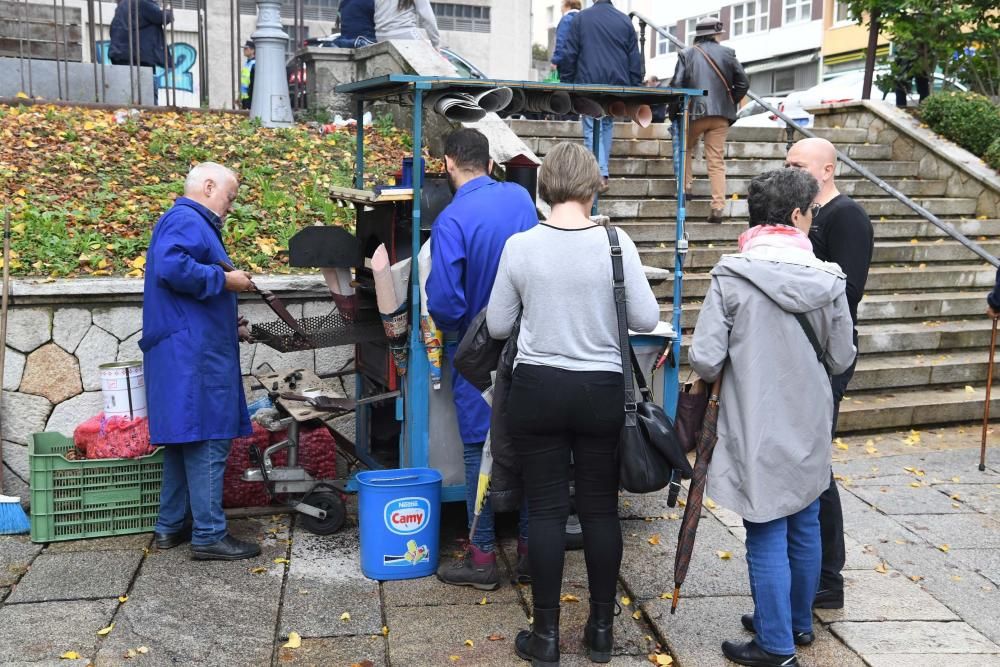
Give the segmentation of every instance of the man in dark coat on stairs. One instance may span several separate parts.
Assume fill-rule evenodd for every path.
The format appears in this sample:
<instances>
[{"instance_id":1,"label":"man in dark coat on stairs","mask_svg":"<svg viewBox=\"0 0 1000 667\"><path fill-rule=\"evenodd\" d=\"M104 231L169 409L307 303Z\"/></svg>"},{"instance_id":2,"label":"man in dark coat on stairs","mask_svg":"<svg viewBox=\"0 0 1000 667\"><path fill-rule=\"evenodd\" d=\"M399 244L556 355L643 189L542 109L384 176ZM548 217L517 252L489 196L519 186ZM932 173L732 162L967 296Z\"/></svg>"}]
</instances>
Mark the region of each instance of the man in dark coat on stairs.
<instances>
[{"instance_id":1,"label":"man in dark coat on stairs","mask_svg":"<svg viewBox=\"0 0 1000 667\"><path fill-rule=\"evenodd\" d=\"M817 208L809 234L816 258L839 264L846 276L846 293L849 309L854 326L853 341L858 346L857 320L858 306L863 297L873 252L873 229L869 216L859 204L838 190L835 181L837 157L834 145L823 138L808 138L799 141L790 149L785 161L786 166L805 170L819 182L820 189L815 201ZM830 487L820 496L820 522L823 555L820 582L814 606L825 609L842 609L844 599L842 570L846 562L842 511L837 484L831 472ZM840 403L857 364L857 358L848 370L831 378L834 405L831 438L836 433Z\"/></svg>"}]
</instances>

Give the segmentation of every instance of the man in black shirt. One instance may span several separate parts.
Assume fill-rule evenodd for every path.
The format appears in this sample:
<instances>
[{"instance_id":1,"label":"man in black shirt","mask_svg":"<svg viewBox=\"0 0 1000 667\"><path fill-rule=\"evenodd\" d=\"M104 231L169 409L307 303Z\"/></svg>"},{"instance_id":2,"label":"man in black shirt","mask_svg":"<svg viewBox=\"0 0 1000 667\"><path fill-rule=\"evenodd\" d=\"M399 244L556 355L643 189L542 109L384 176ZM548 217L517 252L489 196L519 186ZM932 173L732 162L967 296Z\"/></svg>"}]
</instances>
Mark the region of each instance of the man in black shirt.
<instances>
[{"instance_id":1,"label":"man in black shirt","mask_svg":"<svg viewBox=\"0 0 1000 667\"><path fill-rule=\"evenodd\" d=\"M821 187L815 201L821 207L814 216L809 235L816 257L822 260L837 263L846 275L846 295L854 327L854 345L858 344L857 323L858 305L863 296L873 252L873 229L869 216L853 199L840 193L835 184L836 150L830 142L821 138L807 138L796 143L788 152L784 165L805 170L815 177ZM842 510L837 485L831 472L831 485L820 497L820 519L823 554L820 584L814 607L837 610L843 606L843 578L841 572L845 563L845 551ZM835 435L840 403L855 369L856 361L847 371L831 378L834 406L831 438Z\"/></svg>"}]
</instances>

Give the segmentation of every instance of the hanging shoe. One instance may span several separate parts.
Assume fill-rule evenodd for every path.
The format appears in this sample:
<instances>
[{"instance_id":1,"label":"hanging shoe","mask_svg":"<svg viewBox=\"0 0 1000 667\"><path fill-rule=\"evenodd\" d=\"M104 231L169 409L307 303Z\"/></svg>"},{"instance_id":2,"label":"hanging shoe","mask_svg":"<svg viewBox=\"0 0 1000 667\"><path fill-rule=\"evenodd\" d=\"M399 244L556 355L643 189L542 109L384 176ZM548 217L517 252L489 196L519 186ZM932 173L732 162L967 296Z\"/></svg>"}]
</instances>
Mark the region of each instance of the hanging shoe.
<instances>
[{"instance_id":1,"label":"hanging shoe","mask_svg":"<svg viewBox=\"0 0 1000 667\"><path fill-rule=\"evenodd\" d=\"M613 630L616 603L598 603L590 600L590 613L584 630L583 643L587 649L591 662L600 663L606 663L610 661L614 645Z\"/></svg>"},{"instance_id":2,"label":"hanging shoe","mask_svg":"<svg viewBox=\"0 0 1000 667\"><path fill-rule=\"evenodd\" d=\"M495 552L484 552L474 545L469 545L463 557L452 563L445 563L440 566L437 573L438 580L448 584L473 587L479 590L490 591L496 590L500 584Z\"/></svg>"},{"instance_id":3,"label":"hanging shoe","mask_svg":"<svg viewBox=\"0 0 1000 667\"><path fill-rule=\"evenodd\" d=\"M551 609L543 609L535 607L533 611L533 620L531 630L523 630L518 633L515 640L515 650L517 655L524 660L530 661L533 667L557 667L560 663L559 640L559 621L560 611L558 607Z\"/></svg>"},{"instance_id":4,"label":"hanging shoe","mask_svg":"<svg viewBox=\"0 0 1000 667\"><path fill-rule=\"evenodd\" d=\"M814 642L815 636L813 632L798 632L793 630L793 640L796 646L808 646ZM741 618L741 624L746 630L752 633L756 633L753 614L744 614Z\"/></svg>"},{"instance_id":5,"label":"hanging shoe","mask_svg":"<svg viewBox=\"0 0 1000 667\"><path fill-rule=\"evenodd\" d=\"M781 655L773 654L761 648L753 641L743 643L724 641L722 645L722 650L726 658L738 664L750 667L798 667L799 663L795 654L787 655Z\"/></svg>"}]
</instances>

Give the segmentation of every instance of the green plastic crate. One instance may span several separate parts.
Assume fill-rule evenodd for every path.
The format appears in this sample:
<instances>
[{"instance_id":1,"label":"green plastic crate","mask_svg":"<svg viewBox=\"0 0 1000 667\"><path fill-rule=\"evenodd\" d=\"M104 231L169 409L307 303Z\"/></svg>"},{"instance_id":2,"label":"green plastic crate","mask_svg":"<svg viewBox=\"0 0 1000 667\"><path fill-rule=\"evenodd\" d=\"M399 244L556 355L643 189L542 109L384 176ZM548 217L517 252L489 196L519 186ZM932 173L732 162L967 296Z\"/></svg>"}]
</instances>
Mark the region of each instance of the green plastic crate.
<instances>
[{"instance_id":1,"label":"green plastic crate","mask_svg":"<svg viewBox=\"0 0 1000 667\"><path fill-rule=\"evenodd\" d=\"M152 531L157 519L163 468L163 447L150 454L136 459L113 459L69 460L64 455L73 448L73 441L59 433L36 433L31 436L29 448L31 507L31 541L48 542L120 535Z\"/></svg>"}]
</instances>

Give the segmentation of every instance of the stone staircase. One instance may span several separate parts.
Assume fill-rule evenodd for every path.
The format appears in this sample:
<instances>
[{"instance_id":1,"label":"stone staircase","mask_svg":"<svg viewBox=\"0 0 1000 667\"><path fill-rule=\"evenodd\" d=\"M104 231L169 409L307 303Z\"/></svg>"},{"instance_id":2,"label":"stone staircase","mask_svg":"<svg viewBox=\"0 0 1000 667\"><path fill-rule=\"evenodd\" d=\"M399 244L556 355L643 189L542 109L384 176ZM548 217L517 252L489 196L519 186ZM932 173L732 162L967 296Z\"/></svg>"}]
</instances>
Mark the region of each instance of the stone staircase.
<instances>
[{"instance_id":1,"label":"stone staircase","mask_svg":"<svg viewBox=\"0 0 1000 667\"><path fill-rule=\"evenodd\" d=\"M841 410L839 431L850 432L905 428L975 420L982 418L991 324L985 316L985 293L994 285L995 269L846 166L838 165L838 188L861 203L871 216L875 232L875 249L865 297L859 308L860 360ZM673 269L676 207L671 144L665 125L646 128L618 123L612 150L610 191L601 198L600 211L626 230L639 246L645 265ZM710 203L705 198L689 202L687 230L691 245L685 264L682 324L686 335L693 328L709 281L709 272L723 253L736 252L736 240L747 224L746 192L750 177L782 165L786 149L785 131L771 128L732 128L726 147L729 198L723 224L705 223ZM1000 219L976 219L977 199L946 196L947 184L943 179L921 179L918 161L892 160L892 146L869 144L863 128L816 128L815 133L828 139L879 176L997 256L1000 252ZM511 121L511 127L541 158L560 140L581 140L578 122ZM709 195L706 168L698 147L694 162L694 195ZM662 304L663 319L671 319L672 275L653 287ZM1000 391L994 393L992 410L1000 410Z\"/></svg>"}]
</instances>

